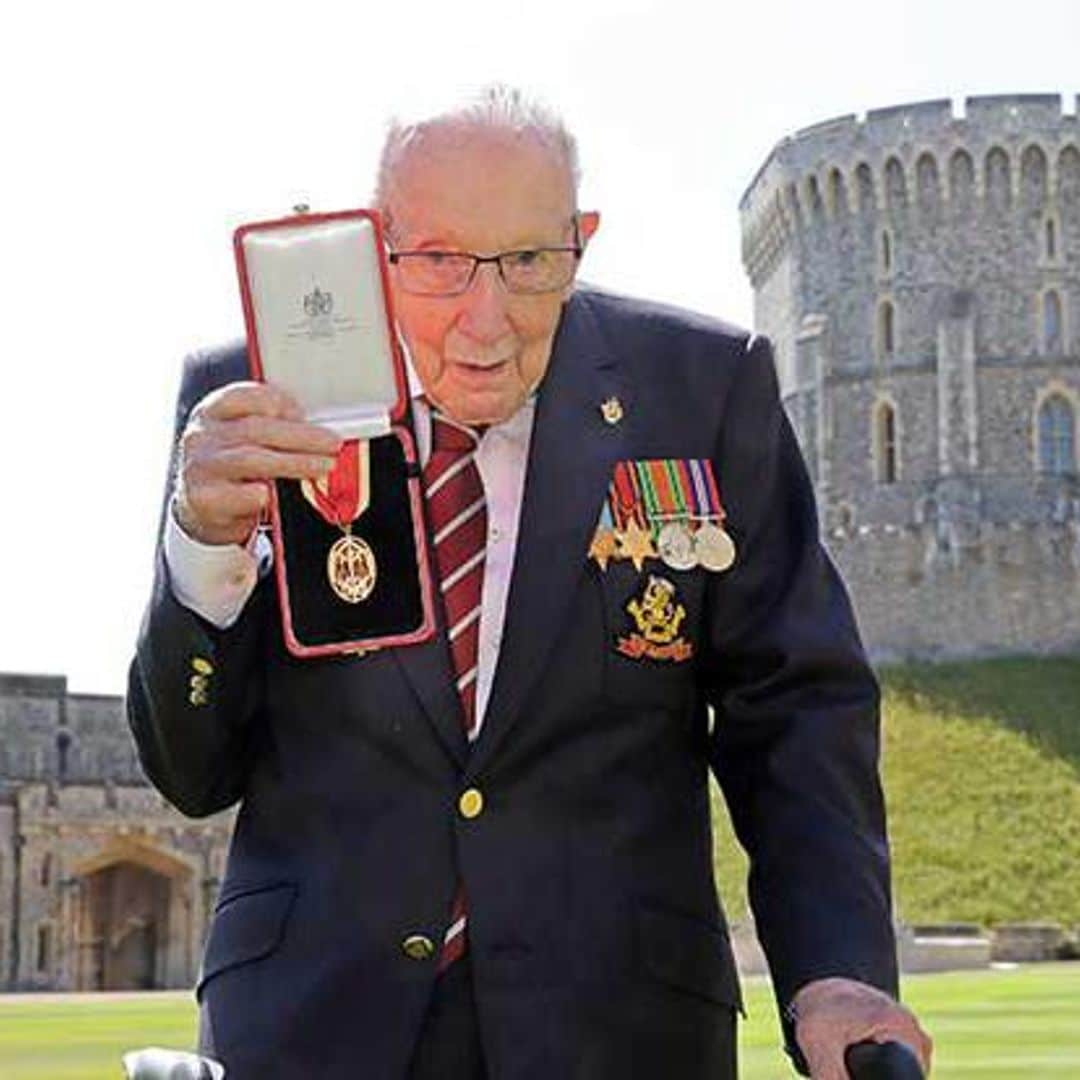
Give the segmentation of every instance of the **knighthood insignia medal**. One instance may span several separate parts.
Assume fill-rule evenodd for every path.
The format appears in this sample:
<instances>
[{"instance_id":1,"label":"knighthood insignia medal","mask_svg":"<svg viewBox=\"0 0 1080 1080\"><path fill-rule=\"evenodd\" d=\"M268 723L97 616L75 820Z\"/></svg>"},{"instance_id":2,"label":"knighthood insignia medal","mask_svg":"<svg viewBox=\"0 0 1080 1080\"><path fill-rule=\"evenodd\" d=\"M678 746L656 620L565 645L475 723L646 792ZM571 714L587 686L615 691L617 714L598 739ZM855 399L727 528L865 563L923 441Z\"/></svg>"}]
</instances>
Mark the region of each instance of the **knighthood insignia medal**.
<instances>
[{"instance_id":1,"label":"knighthood insignia medal","mask_svg":"<svg viewBox=\"0 0 1080 1080\"><path fill-rule=\"evenodd\" d=\"M328 551L326 569L329 584L335 595L345 603L356 604L368 599L374 589L377 577L377 565L374 551L366 541L352 534L352 523L368 509L371 496L370 467L370 443L365 440L347 440L343 445L329 474L321 480L301 480L301 489L305 499L325 520L337 526L343 532Z\"/></svg>"},{"instance_id":2,"label":"knighthood insignia medal","mask_svg":"<svg viewBox=\"0 0 1080 1080\"><path fill-rule=\"evenodd\" d=\"M678 599L676 586L667 578L650 574L639 596L634 597L626 604L626 610L633 617L636 629L633 633L616 638L616 650L622 655L634 660L647 659L664 662L685 662L693 656L693 644L680 636L679 631L686 616L686 609Z\"/></svg>"}]
</instances>

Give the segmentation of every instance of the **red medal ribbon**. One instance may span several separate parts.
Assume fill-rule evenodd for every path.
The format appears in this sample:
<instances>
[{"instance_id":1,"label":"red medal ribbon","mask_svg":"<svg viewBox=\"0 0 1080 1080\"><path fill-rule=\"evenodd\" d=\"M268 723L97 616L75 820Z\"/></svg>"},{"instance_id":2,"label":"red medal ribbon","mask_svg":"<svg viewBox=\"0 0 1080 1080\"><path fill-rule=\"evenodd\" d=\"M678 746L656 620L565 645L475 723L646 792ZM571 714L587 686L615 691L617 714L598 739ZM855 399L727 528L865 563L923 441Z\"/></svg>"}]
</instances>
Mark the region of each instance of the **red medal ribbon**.
<instances>
[{"instance_id":1,"label":"red medal ribbon","mask_svg":"<svg viewBox=\"0 0 1080 1080\"><path fill-rule=\"evenodd\" d=\"M367 507L370 497L368 444L359 440L346 440L337 454L334 466L325 480L317 481L308 480L302 481L302 489L308 500L325 520L339 527L343 527L355 520Z\"/></svg>"},{"instance_id":2,"label":"red medal ribbon","mask_svg":"<svg viewBox=\"0 0 1080 1080\"><path fill-rule=\"evenodd\" d=\"M621 461L616 463L609 495L616 527L622 531L632 518L636 518L640 521L640 497L630 461Z\"/></svg>"}]
</instances>

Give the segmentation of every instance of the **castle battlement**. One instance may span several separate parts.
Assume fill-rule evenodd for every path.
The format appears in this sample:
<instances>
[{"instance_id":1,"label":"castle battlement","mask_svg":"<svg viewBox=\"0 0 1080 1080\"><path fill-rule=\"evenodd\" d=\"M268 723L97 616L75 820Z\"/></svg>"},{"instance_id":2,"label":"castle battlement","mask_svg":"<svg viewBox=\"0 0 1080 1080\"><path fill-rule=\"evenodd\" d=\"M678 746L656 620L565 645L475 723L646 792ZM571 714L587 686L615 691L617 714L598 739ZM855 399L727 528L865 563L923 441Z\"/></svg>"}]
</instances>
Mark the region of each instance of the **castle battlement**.
<instances>
[{"instance_id":1,"label":"castle battlement","mask_svg":"<svg viewBox=\"0 0 1080 1080\"><path fill-rule=\"evenodd\" d=\"M744 264L755 285L769 276L795 234L855 214L878 216L911 208L927 219L950 202L1022 206L1025 188L1048 205L1060 201L1060 190L1080 163L1080 94L1070 101L1060 95L998 95L966 98L961 107L946 99L871 110L863 119L849 114L806 127L776 144L740 201ZM995 197L998 185L1003 187L1002 198Z\"/></svg>"},{"instance_id":2,"label":"castle battlement","mask_svg":"<svg viewBox=\"0 0 1080 1080\"><path fill-rule=\"evenodd\" d=\"M867 639L878 656L1061 649L1080 643L1080 95L1000 95L907 104L824 120L779 141L748 188L740 206L744 263L754 289L754 327L773 342L784 403L808 461L831 550L845 571Z\"/></svg>"}]
</instances>

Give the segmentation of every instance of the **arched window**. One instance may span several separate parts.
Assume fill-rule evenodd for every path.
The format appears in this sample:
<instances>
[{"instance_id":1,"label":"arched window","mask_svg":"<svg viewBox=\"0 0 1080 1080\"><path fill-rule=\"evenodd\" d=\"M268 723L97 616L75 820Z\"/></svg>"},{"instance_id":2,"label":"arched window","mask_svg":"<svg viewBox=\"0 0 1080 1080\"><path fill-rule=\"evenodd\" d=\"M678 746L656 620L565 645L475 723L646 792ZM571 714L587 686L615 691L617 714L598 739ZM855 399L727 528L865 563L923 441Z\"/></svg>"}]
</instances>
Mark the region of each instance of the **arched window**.
<instances>
[{"instance_id":1,"label":"arched window","mask_svg":"<svg viewBox=\"0 0 1080 1080\"><path fill-rule=\"evenodd\" d=\"M872 210L875 205L875 197L872 173L870 166L864 162L859 165L856 170L856 186L859 212L866 212Z\"/></svg>"},{"instance_id":2,"label":"arched window","mask_svg":"<svg viewBox=\"0 0 1080 1080\"><path fill-rule=\"evenodd\" d=\"M896 342L895 309L893 303L888 300L884 300L878 306L877 344L879 357L888 358L894 355Z\"/></svg>"},{"instance_id":3,"label":"arched window","mask_svg":"<svg viewBox=\"0 0 1080 1080\"><path fill-rule=\"evenodd\" d=\"M894 406L888 402L880 402L875 406L874 417L874 445L875 479L878 484L894 484L897 479L897 458L896 413Z\"/></svg>"},{"instance_id":4,"label":"arched window","mask_svg":"<svg viewBox=\"0 0 1080 1080\"><path fill-rule=\"evenodd\" d=\"M1000 211L1008 209L1012 201L1011 168L1009 156L1001 147L993 147L985 158L985 172L987 199L991 208Z\"/></svg>"},{"instance_id":5,"label":"arched window","mask_svg":"<svg viewBox=\"0 0 1080 1080\"><path fill-rule=\"evenodd\" d=\"M893 247L891 234L889 230L885 228L881 235L881 266L883 275L891 275L893 267Z\"/></svg>"},{"instance_id":6,"label":"arched window","mask_svg":"<svg viewBox=\"0 0 1080 1080\"><path fill-rule=\"evenodd\" d=\"M1063 351L1062 307L1059 293L1054 290L1048 290L1043 294L1042 303L1042 324L1043 352L1047 354L1056 354Z\"/></svg>"},{"instance_id":7,"label":"arched window","mask_svg":"<svg viewBox=\"0 0 1080 1080\"><path fill-rule=\"evenodd\" d=\"M830 172L829 183L829 190L831 209L832 213L838 217L846 216L848 212L848 202L846 186L842 173L834 167Z\"/></svg>"},{"instance_id":8,"label":"arched window","mask_svg":"<svg viewBox=\"0 0 1080 1080\"><path fill-rule=\"evenodd\" d=\"M1051 260L1056 259L1056 252L1057 248L1056 237L1056 225L1053 218L1048 218L1045 223L1045 247L1044 251L1046 259Z\"/></svg>"},{"instance_id":9,"label":"arched window","mask_svg":"<svg viewBox=\"0 0 1080 1080\"><path fill-rule=\"evenodd\" d=\"M886 164L885 171L885 194L887 206L891 209L901 209L907 205L907 184L903 165L897 157L891 157Z\"/></svg>"},{"instance_id":10,"label":"arched window","mask_svg":"<svg viewBox=\"0 0 1080 1080\"><path fill-rule=\"evenodd\" d=\"M44 922L37 927L37 935L36 968L39 973L45 973L50 969L52 962L52 927Z\"/></svg>"},{"instance_id":11,"label":"arched window","mask_svg":"<svg viewBox=\"0 0 1080 1080\"><path fill-rule=\"evenodd\" d=\"M1075 433L1076 419L1073 406L1064 395L1055 393L1045 398L1038 412L1038 446L1040 471L1053 475L1073 474L1077 470Z\"/></svg>"},{"instance_id":12,"label":"arched window","mask_svg":"<svg viewBox=\"0 0 1080 1080\"><path fill-rule=\"evenodd\" d=\"M39 881L42 888L47 888L51 885L52 879L52 856L49 852L43 856L40 868Z\"/></svg>"}]
</instances>

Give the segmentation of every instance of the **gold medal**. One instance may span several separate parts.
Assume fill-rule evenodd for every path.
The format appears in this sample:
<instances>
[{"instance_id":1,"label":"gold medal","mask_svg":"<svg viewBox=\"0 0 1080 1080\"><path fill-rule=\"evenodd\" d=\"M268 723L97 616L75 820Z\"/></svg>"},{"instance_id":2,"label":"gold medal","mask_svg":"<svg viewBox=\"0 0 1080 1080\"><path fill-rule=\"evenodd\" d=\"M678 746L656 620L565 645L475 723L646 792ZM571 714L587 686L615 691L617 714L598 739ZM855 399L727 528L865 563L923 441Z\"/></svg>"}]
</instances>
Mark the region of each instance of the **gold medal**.
<instances>
[{"instance_id":1,"label":"gold medal","mask_svg":"<svg viewBox=\"0 0 1080 1080\"><path fill-rule=\"evenodd\" d=\"M373 551L366 542L347 531L331 546L327 559L327 575L332 589L339 598L348 603L359 603L367 599L374 589L377 576L377 565Z\"/></svg>"},{"instance_id":2,"label":"gold medal","mask_svg":"<svg viewBox=\"0 0 1080 1080\"><path fill-rule=\"evenodd\" d=\"M711 521L704 521L698 529L694 537L694 544L697 560L704 569L714 572L721 572L730 568L736 559L736 549L730 536L723 528Z\"/></svg>"},{"instance_id":3,"label":"gold medal","mask_svg":"<svg viewBox=\"0 0 1080 1080\"><path fill-rule=\"evenodd\" d=\"M360 603L370 596L375 586L377 574L375 555L369 543L351 534L352 523L367 510L371 496L370 467L370 447L367 441L347 440L342 446L332 471L323 481L304 479L300 485L305 499L324 519L340 528L343 534L330 548L327 558L327 576L334 595L348 603Z\"/></svg>"}]
</instances>

